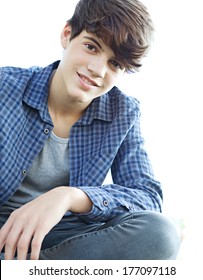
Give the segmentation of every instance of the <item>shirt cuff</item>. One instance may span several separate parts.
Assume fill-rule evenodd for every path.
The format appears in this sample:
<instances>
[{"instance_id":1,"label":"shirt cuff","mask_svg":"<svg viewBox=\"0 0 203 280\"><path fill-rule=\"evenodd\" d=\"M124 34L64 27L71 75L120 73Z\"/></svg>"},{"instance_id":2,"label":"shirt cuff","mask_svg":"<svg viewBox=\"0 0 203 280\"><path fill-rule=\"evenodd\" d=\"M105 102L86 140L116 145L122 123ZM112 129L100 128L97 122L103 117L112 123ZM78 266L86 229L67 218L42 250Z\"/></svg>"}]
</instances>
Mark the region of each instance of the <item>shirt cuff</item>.
<instances>
[{"instance_id":1,"label":"shirt cuff","mask_svg":"<svg viewBox=\"0 0 203 280\"><path fill-rule=\"evenodd\" d=\"M101 187L97 187L93 186L95 187L77 187L86 193L91 200L93 204L91 211L87 213L77 214L76 215L86 220L91 222L98 221L103 221L107 220L111 216L111 212L116 208L122 205L121 204L118 200L113 199L113 197L107 192L103 189Z\"/></svg>"}]
</instances>

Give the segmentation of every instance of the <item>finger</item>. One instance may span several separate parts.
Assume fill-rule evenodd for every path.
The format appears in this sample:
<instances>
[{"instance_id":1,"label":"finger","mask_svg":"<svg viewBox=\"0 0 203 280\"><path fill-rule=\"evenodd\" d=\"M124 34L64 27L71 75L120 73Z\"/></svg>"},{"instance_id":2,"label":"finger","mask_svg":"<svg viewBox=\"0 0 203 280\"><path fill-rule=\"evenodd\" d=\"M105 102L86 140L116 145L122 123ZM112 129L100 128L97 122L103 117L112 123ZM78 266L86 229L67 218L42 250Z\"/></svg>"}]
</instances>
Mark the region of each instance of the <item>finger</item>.
<instances>
[{"instance_id":1,"label":"finger","mask_svg":"<svg viewBox=\"0 0 203 280\"><path fill-rule=\"evenodd\" d=\"M13 218L13 212L8 219L2 227L1 226L0 233L0 252L1 252L6 243L8 239L9 234L12 229L13 225L13 223L15 220L14 216Z\"/></svg>"},{"instance_id":2,"label":"finger","mask_svg":"<svg viewBox=\"0 0 203 280\"><path fill-rule=\"evenodd\" d=\"M16 231L11 230L9 233L5 242L5 251L4 256L5 260L10 260L14 259L14 254L15 256L17 241L18 243L19 234L16 235Z\"/></svg>"},{"instance_id":3,"label":"finger","mask_svg":"<svg viewBox=\"0 0 203 280\"><path fill-rule=\"evenodd\" d=\"M14 257L17 247L18 242L23 230L22 226L20 221L14 223L15 221L14 219L10 218L9 219L5 225L5 231L6 233L4 245L5 247L5 253L4 253L6 261L7 260L12 260Z\"/></svg>"},{"instance_id":4,"label":"finger","mask_svg":"<svg viewBox=\"0 0 203 280\"><path fill-rule=\"evenodd\" d=\"M0 252L1 252L5 244L7 237L8 234L11 228L10 224L9 226L6 224L4 224L0 230Z\"/></svg>"},{"instance_id":5,"label":"finger","mask_svg":"<svg viewBox=\"0 0 203 280\"><path fill-rule=\"evenodd\" d=\"M18 241L17 246L17 259L20 260L26 260L27 258L27 256L31 240L32 240L33 235L33 231L29 230L26 229L21 235Z\"/></svg>"},{"instance_id":6,"label":"finger","mask_svg":"<svg viewBox=\"0 0 203 280\"><path fill-rule=\"evenodd\" d=\"M0 235L0 253L4 247L4 257L6 260L13 259L15 254L15 247L16 243L14 237L10 233L12 229L12 225L8 223L7 223L1 228Z\"/></svg>"},{"instance_id":7,"label":"finger","mask_svg":"<svg viewBox=\"0 0 203 280\"><path fill-rule=\"evenodd\" d=\"M41 233L36 233L33 238L33 239L31 243L31 251L30 260L38 260L39 258L41 247L43 240L45 236L45 234Z\"/></svg>"}]
</instances>

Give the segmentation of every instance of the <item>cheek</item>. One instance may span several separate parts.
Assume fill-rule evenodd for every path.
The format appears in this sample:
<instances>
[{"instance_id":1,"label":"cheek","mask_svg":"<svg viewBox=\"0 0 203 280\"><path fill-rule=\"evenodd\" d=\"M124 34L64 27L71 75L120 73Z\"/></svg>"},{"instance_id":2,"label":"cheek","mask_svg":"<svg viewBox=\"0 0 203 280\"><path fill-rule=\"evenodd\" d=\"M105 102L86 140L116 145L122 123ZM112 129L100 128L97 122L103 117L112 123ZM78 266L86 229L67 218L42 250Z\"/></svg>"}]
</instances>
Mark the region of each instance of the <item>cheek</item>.
<instances>
[{"instance_id":1,"label":"cheek","mask_svg":"<svg viewBox=\"0 0 203 280\"><path fill-rule=\"evenodd\" d=\"M70 65L81 64L85 59L84 54L83 56L81 52L78 48L73 46L72 44L69 48L65 49L63 55L63 59L65 63Z\"/></svg>"}]
</instances>

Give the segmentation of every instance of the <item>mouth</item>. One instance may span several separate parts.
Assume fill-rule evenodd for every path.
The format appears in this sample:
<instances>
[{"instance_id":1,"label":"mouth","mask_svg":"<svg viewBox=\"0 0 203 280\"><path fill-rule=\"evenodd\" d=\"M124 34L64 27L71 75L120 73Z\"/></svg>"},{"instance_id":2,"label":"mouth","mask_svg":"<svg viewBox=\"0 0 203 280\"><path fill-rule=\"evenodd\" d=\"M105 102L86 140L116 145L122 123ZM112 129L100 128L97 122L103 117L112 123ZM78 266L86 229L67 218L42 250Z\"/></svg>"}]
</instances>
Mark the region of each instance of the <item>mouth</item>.
<instances>
[{"instance_id":1,"label":"mouth","mask_svg":"<svg viewBox=\"0 0 203 280\"><path fill-rule=\"evenodd\" d=\"M77 73L79 77L83 80L83 82L90 86L94 86L99 87L99 86L96 82L92 80L88 77L84 75Z\"/></svg>"}]
</instances>

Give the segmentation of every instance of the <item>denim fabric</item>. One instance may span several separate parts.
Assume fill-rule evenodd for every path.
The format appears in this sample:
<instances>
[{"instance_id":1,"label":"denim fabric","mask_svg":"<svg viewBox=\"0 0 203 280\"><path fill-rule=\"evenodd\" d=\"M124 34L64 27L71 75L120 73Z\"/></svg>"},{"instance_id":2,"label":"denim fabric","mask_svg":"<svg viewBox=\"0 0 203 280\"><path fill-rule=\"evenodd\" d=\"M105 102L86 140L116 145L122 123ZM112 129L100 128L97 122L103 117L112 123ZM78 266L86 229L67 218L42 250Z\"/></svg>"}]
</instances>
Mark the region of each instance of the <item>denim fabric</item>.
<instances>
[{"instance_id":1,"label":"denim fabric","mask_svg":"<svg viewBox=\"0 0 203 280\"><path fill-rule=\"evenodd\" d=\"M162 214L150 211L144 211L131 214L123 214L112 219L106 223L90 224L79 224L74 226L67 222L63 221L56 226L45 238L40 255L40 260L123 260L168 260L175 259L178 253L180 244L180 240L175 227L171 221ZM4 258L2 254L0 258Z\"/></svg>"}]
</instances>

